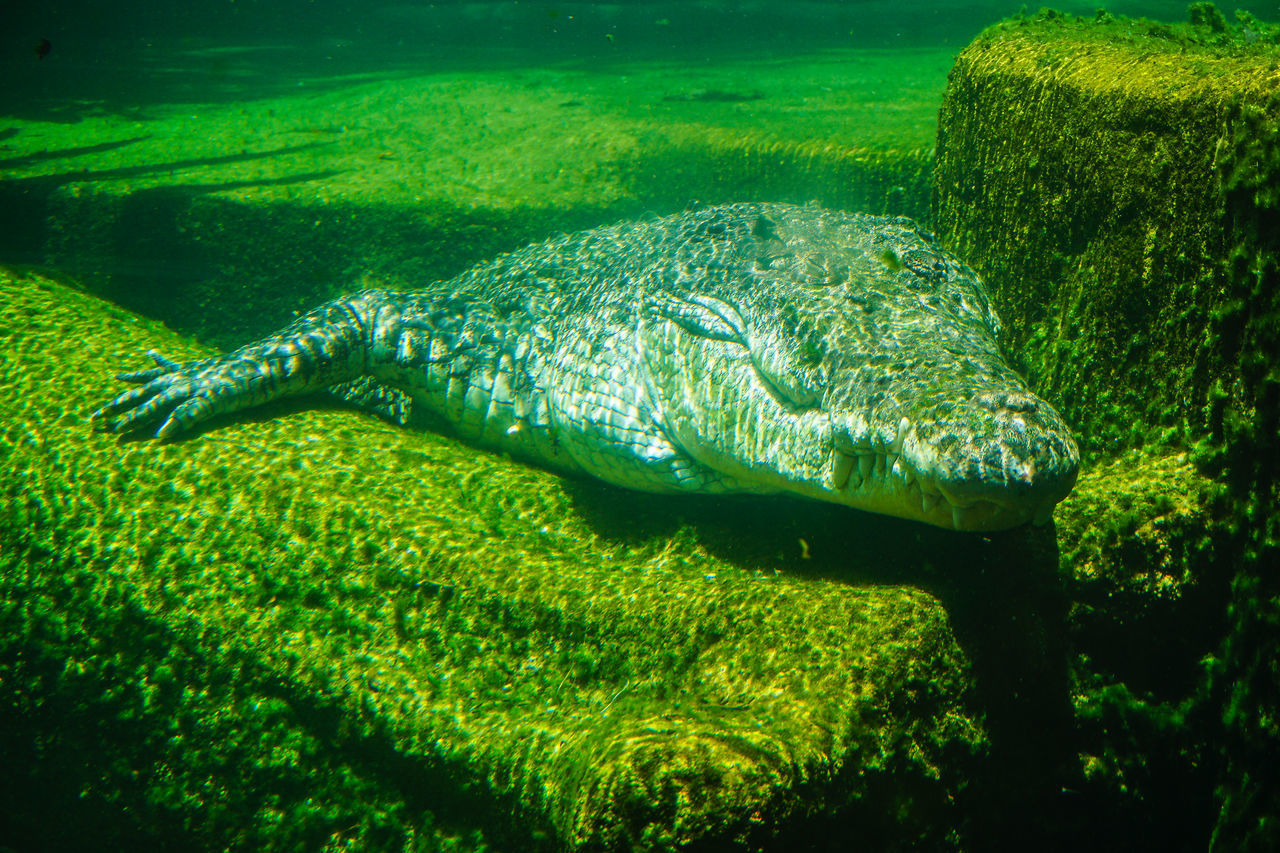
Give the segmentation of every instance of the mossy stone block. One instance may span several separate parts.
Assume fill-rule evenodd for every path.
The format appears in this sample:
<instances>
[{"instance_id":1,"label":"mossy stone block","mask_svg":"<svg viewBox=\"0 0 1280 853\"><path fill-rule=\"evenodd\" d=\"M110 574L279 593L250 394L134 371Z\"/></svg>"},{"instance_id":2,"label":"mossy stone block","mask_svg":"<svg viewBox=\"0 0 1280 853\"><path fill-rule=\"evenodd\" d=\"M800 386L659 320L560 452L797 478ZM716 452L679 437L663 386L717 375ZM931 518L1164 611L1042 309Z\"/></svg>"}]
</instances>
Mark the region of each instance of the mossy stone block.
<instances>
[{"instance_id":1,"label":"mossy stone block","mask_svg":"<svg viewBox=\"0 0 1280 853\"><path fill-rule=\"evenodd\" d=\"M1155 448L1127 452L1090 468L1056 514L1060 563L1070 602L1066 617L1079 779L1073 784L1077 794L1092 801L1094 821L1109 820L1121 837L1142 837L1166 849L1201 849L1207 841L1215 818L1213 762L1205 757L1219 742L1215 704L1206 697L1206 660L1220 645L1226 629L1226 605L1236 567L1229 537L1222 531L1217 509L1221 487L1195 467L1188 453Z\"/></svg>"},{"instance_id":2,"label":"mossy stone block","mask_svg":"<svg viewBox=\"0 0 1280 853\"><path fill-rule=\"evenodd\" d=\"M965 821L954 803L985 748L985 733L969 706L970 672L937 599L917 589L761 570L719 557L687 532L660 538L615 537L590 524L576 501L610 501L606 486L588 488L428 434L402 430L354 412L288 406L228 422L178 444L131 441L90 431L87 413L120 387L109 376L151 347L183 359L206 351L95 297L40 277L4 274L0 326L0 746L11 829L34 841L75 830L48 822L52 813L85 815L100 840L240 849L469 849L668 849L691 843L793 850L815 832L951 847L961 843Z\"/></svg>"},{"instance_id":3,"label":"mossy stone block","mask_svg":"<svg viewBox=\"0 0 1280 853\"><path fill-rule=\"evenodd\" d=\"M958 56L940 114L935 183L935 225L942 238L984 274L1008 326L1009 344L1038 390L1061 407L1091 453L1113 453L1149 440L1170 428L1193 427L1193 438L1208 428L1215 388L1241 401L1249 394L1231 386L1252 346L1230 327L1259 321L1239 312L1230 257L1240 240L1254 239L1231 197L1245 170L1278 159L1274 105L1280 92L1280 50L1216 48L1177 38L1177 28L1105 17L1094 22L1055 15L1009 22L988 30ZM1265 127L1250 115L1271 115Z\"/></svg>"},{"instance_id":4,"label":"mossy stone block","mask_svg":"<svg viewBox=\"0 0 1280 853\"><path fill-rule=\"evenodd\" d=\"M1084 775L1116 823L1160 846L1269 851L1280 837L1280 787L1272 770L1280 759L1274 665L1280 646L1275 616L1280 590L1280 368L1280 58L1275 29L1241 13L1235 26L1209 4L1194 4L1189 24L1173 26L1100 14L1090 21L1052 12L1002 23L982 35L957 58L940 115L934 207L938 232L985 275L1008 329L1009 347L1039 392L1056 403L1079 431L1090 467L1059 515L1064 573L1072 579L1073 677Z\"/></svg>"}]
</instances>

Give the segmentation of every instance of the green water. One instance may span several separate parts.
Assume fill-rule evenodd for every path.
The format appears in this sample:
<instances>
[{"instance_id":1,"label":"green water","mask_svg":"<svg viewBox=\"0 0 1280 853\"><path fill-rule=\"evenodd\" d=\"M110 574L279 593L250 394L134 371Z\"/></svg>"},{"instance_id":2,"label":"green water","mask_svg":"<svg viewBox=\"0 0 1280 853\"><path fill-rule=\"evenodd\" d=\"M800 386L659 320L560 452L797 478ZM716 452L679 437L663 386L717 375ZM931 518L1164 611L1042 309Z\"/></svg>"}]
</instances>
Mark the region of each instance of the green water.
<instances>
[{"instance_id":1,"label":"green water","mask_svg":"<svg viewBox=\"0 0 1280 853\"><path fill-rule=\"evenodd\" d=\"M1192 50L1156 23L1119 24L1124 73L1086 66L1080 91L1133 88L1132 114L1090 113L1019 90L985 95L1030 136L990 134L953 99L945 175L963 175L938 203L939 117L958 52L1022 4L894 2L442 3L237 2L7 5L0 12L0 796L0 851L123 849L364 850L693 849L1206 849L1268 850L1280 812L1272 774L1276 719L1275 460L1276 387L1270 321L1275 100L1167 110L1222 78L1248 93L1272 84L1248 18L1222 18L1252 54ZM455 442L321 405L276 406L173 446L124 441L90 431L87 418L150 347L193 359L267 333L316 303L363 286L417 287L553 233L712 202L784 200L917 218L986 262L1022 368L1083 425L1091 464L1052 527L973 537L786 499L658 499L532 469ZM1067 67L1118 31L1083 38L1052 18L1028 28L1018 73ZM1189 19L1182 2L1131 2L1107 10L1172 23ZM1071 121L1058 163L1018 147L1057 144L1052 108ZM1036 251L1002 277L1002 256L1035 241ZM1098 2L1056 4L1092 22ZM1240 7L1268 22L1280 11L1261 1ZM959 152L957 138L1008 142ZM1035 52L1062 30L1064 50Z\"/></svg>"}]
</instances>

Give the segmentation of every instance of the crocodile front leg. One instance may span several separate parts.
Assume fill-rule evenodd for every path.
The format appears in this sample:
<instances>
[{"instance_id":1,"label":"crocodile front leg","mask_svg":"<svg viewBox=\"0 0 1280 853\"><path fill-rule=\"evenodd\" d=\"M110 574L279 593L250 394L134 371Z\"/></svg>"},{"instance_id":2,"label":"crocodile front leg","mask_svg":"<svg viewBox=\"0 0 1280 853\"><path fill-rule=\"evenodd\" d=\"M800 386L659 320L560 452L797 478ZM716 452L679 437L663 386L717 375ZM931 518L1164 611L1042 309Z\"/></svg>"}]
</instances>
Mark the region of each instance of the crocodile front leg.
<instances>
[{"instance_id":1,"label":"crocodile front leg","mask_svg":"<svg viewBox=\"0 0 1280 853\"><path fill-rule=\"evenodd\" d=\"M383 313L399 311L387 292L371 290L330 302L311 311L275 335L220 356L184 363L174 362L152 351L155 367L121 375L117 378L140 385L115 397L93 415L100 429L126 433L159 422L155 435L157 439L170 439L217 415L246 409L278 398L315 391L365 375L370 369L373 331L384 323Z\"/></svg>"}]
</instances>

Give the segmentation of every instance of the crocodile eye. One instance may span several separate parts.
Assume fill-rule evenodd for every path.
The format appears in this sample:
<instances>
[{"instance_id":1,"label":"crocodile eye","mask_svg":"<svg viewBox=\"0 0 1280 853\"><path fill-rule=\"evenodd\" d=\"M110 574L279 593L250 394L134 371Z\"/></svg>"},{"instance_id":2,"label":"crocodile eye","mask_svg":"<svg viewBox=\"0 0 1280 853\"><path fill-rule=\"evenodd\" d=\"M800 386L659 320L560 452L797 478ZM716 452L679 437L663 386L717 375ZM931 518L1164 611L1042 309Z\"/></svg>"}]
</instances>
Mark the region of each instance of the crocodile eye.
<instances>
[{"instance_id":1,"label":"crocodile eye","mask_svg":"<svg viewBox=\"0 0 1280 853\"><path fill-rule=\"evenodd\" d=\"M675 322L687 331L700 337L730 342L746 346L745 323L736 308L728 302L703 295L691 295L685 296L665 293L656 295L647 303L648 310L654 314Z\"/></svg>"}]
</instances>

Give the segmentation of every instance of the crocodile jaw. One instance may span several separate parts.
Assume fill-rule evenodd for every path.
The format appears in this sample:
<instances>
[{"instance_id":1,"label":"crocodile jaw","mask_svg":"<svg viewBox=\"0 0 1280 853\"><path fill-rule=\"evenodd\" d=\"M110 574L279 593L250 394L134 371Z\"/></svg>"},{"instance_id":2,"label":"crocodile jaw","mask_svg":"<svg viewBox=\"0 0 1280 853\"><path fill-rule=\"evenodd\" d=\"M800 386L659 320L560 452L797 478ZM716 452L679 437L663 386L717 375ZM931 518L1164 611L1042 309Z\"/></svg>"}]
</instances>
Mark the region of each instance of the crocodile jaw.
<instances>
[{"instance_id":1,"label":"crocodile jaw","mask_svg":"<svg viewBox=\"0 0 1280 853\"><path fill-rule=\"evenodd\" d=\"M1013 528L1030 522L1040 525L1048 522L1057 503L1068 495L1076 479L1076 465L1068 465L1062 474L1038 477L1031 471L1001 471L998 476L1010 482L1003 489L995 484L976 490L967 483L961 484L942 476L930 462L937 459L933 448L922 447L905 417L898 433L906 436L891 447L860 452L833 447L826 494L815 497L875 512L919 521L950 530L980 532Z\"/></svg>"},{"instance_id":2,"label":"crocodile jaw","mask_svg":"<svg viewBox=\"0 0 1280 853\"><path fill-rule=\"evenodd\" d=\"M658 424L674 445L698 463L716 471L738 491L762 493L790 492L867 511L915 520L951 530L990 531L1049 521L1054 506L1071 491L1079 464L1078 452L1056 410L1018 386L998 396L1001 402L1013 401L1013 411L986 401L913 411L914 418L873 412L831 412L821 408L798 409L784 404L762 378L745 351L720 342L686 337L679 347L663 347L672 360L659 362L660 374L646 379Z\"/></svg>"}]
</instances>

